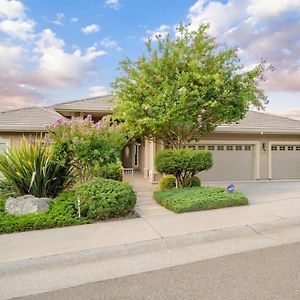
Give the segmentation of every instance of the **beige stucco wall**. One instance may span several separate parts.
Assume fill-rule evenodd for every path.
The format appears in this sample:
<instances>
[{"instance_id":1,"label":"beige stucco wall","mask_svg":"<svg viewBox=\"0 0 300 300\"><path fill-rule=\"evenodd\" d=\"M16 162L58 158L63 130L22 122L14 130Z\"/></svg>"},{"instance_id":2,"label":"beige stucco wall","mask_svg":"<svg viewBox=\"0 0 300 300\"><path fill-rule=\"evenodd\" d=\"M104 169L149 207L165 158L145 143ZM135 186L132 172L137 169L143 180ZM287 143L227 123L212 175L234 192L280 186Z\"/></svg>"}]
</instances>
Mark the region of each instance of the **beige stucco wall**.
<instances>
[{"instance_id":1,"label":"beige stucco wall","mask_svg":"<svg viewBox=\"0 0 300 300\"><path fill-rule=\"evenodd\" d=\"M4 132L0 132L0 139L5 140L3 141L8 141L10 146L18 147L20 144L23 138L27 139L28 140L35 139L35 138L40 136L40 133L16 133Z\"/></svg>"}]
</instances>

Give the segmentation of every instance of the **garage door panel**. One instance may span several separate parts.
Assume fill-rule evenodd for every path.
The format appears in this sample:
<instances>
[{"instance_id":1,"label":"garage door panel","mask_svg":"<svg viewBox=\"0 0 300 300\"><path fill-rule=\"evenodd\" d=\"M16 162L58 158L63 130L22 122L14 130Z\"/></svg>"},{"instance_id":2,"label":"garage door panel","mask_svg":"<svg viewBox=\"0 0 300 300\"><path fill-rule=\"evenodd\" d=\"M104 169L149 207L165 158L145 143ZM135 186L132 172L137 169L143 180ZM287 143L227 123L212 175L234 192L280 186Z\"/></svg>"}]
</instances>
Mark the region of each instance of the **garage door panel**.
<instances>
[{"instance_id":1,"label":"garage door panel","mask_svg":"<svg viewBox=\"0 0 300 300\"><path fill-rule=\"evenodd\" d=\"M272 145L271 150L272 175L272 179L300 179L300 145Z\"/></svg>"},{"instance_id":2,"label":"garage door panel","mask_svg":"<svg viewBox=\"0 0 300 300\"><path fill-rule=\"evenodd\" d=\"M253 180L253 145L205 145L205 149L211 151L213 158L213 166L210 170L201 172L198 174L202 181L223 181L246 180Z\"/></svg>"}]
</instances>

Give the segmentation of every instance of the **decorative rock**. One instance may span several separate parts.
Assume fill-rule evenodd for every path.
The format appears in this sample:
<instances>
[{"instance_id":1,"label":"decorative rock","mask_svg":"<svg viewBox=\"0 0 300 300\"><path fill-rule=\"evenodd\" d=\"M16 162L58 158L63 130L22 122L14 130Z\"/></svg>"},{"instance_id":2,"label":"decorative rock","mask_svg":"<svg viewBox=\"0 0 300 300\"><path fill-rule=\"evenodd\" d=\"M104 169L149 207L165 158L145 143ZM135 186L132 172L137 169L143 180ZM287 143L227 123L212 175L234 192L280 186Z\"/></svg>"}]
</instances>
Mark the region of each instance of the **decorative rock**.
<instances>
[{"instance_id":1,"label":"decorative rock","mask_svg":"<svg viewBox=\"0 0 300 300\"><path fill-rule=\"evenodd\" d=\"M49 206L48 202L53 200L49 198L38 198L31 195L26 195L21 197L13 198L11 197L6 200L5 208L7 213L17 215L21 215L25 214L43 212L47 210Z\"/></svg>"}]
</instances>

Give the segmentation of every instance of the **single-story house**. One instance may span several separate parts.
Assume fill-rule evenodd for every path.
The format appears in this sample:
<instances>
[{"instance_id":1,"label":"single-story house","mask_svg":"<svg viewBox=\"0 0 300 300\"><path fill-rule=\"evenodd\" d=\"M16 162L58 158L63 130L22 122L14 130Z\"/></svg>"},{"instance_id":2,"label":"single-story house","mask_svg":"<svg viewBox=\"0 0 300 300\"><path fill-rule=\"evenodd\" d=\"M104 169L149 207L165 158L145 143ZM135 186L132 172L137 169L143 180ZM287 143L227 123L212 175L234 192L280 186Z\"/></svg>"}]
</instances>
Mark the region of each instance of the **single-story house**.
<instances>
[{"instance_id":1,"label":"single-story house","mask_svg":"<svg viewBox=\"0 0 300 300\"><path fill-rule=\"evenodd\" d=\"M206 149L213 153L214 166L209 170L201 172L200 176L203 181L238 181L275 179L280 180L300 179L300 121L260 112L249 111L244 119L235 124L218 126L215 131L204 138L190 143L188 147L194 149ZM9 111L0 113L0 152L12 145L18 145L23 136L27 138L35 138L37 133L47 133L47 127L59 118L84 117L91 114L96 122L104 116L112 113L112 107L109 100L111 96L102 96L66 102L47 107L33 107ZM130 143L125 147L121 158L124 168L139 169L150 182L156 182L160 176L156 171L154 165L155 154L164 146L147 140L140 143Z\"/></svg>"}]
</instances>

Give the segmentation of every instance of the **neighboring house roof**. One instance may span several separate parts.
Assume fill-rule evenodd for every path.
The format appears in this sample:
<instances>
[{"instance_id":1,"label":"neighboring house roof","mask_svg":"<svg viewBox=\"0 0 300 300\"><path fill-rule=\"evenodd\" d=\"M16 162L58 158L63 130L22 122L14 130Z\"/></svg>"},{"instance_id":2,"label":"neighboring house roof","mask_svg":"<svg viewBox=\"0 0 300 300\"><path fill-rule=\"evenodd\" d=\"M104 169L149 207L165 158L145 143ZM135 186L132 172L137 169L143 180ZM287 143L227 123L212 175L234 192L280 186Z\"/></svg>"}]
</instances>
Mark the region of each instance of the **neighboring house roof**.
<instances>
[{"instance_id":1,"label":"neighboring house roof","mask_svg":"<svg viewBox=\"0 0 300 300\"><path fill-rule=\"evenodd\" d=\"M50 108L32 107L28 107L30 108L26 108L2 112L0 114L0 132L47 132L47 127L53 123L58 119L63 118L63 116L58 113Z\"/></svg>"},{"instance_id":2,"label":"neighboring house roof","mask_svg":"<svg viewBox=\"0 0 300 300\"><path fill-rule=\"evenodd\" d=\"M300 134L300 121L263 112L248 111L245 118L235 124L222 125L217 127L215 131L218 132L246 133L261 133L276 134L280 133L295 134Z\"/></svg>"},{"instance_id":3,"label":"neighboring house roof","mask_svg":"<svg viewBox=\"0 0 300 300\"><path fill-rule=\"evenodd\" d=\"M111 113L112 111L112 96L106 95L108 96L103 96L88 98L72 101L60 103L53 106L54 109L58 111L74 111L79 112L83 111L92 112L102 112Z\"/></svg>"}]
</instances>

